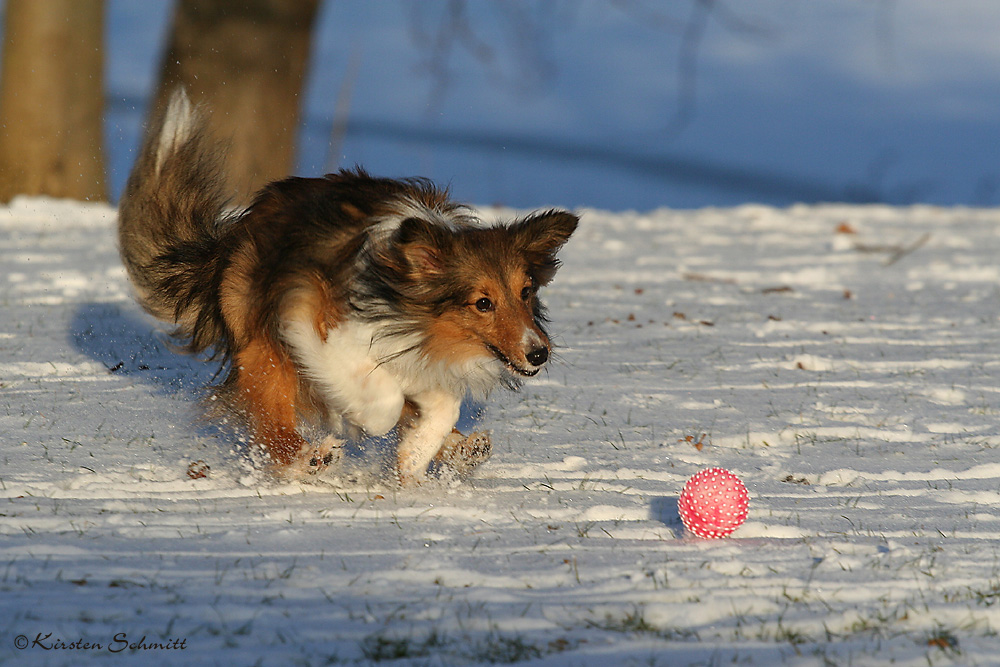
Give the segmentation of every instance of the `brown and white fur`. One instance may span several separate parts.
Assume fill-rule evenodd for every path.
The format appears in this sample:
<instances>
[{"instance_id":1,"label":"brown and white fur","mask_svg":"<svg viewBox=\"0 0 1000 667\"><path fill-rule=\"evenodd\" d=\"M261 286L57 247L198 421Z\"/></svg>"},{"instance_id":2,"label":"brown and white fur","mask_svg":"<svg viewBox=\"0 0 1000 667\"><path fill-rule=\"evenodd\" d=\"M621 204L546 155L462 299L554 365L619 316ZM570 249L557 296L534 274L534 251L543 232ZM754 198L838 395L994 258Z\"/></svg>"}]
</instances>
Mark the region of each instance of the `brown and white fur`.
<instances>
[{"instance_id":1,"label":"brown and white fur","mask_svg":"<svg viewBox=\"0 0 1000 667\"><path fill-rule=\"evenodd\" d=\"M280 476L295 478L330 457L331 437L312 445L302 436L302 424L318 425L337 437L356 428L372 436L398 429L398 475L403 484L419 483L455 426L465 396L485 397L497 384L515 388L522 379L537 374L550 356L551 344L537 290L551 281L558 265L556 254L576 228L579 218L565 211L547 210L510 223L487 226L428 181L373 178L360 169L314 178L291 178L266 185L244 211L228 212L221 171L221 149L208 135L201 113L179 89L160 118L149 130L120 202L119 239L122 259L144 309L176 327L175 334L187 351L220 357L227 374L214 393L231 412L239 415Z\"/></svg>"}]
</instances>

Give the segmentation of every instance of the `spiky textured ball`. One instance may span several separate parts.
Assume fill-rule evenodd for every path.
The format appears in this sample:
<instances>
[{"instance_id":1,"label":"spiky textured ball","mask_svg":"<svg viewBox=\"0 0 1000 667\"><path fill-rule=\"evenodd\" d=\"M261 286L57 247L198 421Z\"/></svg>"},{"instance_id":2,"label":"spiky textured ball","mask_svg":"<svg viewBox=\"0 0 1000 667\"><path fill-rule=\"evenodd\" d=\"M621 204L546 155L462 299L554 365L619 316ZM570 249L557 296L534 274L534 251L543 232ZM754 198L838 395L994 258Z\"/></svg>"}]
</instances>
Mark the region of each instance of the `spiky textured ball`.
<instances>
[{"instance_id":1,"label":"spiky textured ball","mask_svg":"<svg viewBox=\"0 0 1000 667\"><path fill-rule=\"evenodd\" d=\"M683 524L688 531L702 538L720 538L728 536L745 521L748 511L749 497L746 487L738 477L726 469L715 467L700 471L688 479L678 499L678 509Z\"/></svg>"}]
</instances>

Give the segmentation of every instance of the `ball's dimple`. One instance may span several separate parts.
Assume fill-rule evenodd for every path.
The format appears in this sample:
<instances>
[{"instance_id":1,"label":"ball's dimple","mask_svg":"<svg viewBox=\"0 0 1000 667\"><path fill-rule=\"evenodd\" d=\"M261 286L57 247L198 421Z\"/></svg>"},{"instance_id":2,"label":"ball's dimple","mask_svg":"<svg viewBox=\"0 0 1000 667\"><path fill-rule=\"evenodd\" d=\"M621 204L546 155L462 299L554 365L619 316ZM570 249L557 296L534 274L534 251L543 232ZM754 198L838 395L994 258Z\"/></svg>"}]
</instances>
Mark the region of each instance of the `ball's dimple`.
<instances>
[{"instance_id":1,"label":"ball's dimple","mask_svg":"<svg viewBox=\"0 0 1000 667\"><path fill-rule=\"evenodd\" d=\"M682 522L687 530L700 537L709 539L726 537L738 528L748 516L749 495L745 486L731 471L716 467L700 471L688 479L678 499L678 509Z\"/></svg>"}]
</instances>

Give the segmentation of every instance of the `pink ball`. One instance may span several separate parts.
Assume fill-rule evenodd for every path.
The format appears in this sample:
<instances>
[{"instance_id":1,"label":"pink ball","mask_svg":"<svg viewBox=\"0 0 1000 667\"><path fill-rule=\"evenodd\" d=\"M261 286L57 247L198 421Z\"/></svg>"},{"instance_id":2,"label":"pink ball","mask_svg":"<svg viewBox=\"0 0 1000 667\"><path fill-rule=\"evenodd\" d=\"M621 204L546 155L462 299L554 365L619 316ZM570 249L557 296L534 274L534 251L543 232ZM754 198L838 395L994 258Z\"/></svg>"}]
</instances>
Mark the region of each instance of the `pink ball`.
<instances>
[{"instance_id":1,"label":"pink ball","mask_svg":"<svg viewBox=\"0 0 1000 667\"><path fill-rule=\"evenodd\" d=\"M697 536L704 538L720 538L728 536L744 522L748 513L749 496L745 485L731 471L716 467L703 470L688 479L678 499L679 514L686 529Z\"/></svg>"}]
</instances>

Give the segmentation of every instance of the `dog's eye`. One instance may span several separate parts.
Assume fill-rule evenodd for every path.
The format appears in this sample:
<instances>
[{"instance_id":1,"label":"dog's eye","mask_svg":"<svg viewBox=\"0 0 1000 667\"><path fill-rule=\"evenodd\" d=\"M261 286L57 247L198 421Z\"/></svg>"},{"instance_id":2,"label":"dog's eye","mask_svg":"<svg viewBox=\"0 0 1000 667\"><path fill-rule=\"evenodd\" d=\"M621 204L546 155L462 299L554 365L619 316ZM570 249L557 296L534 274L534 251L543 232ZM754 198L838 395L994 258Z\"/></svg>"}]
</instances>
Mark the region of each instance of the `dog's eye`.
<instances>
[{"instance_id":1,"label":"dog's eye","mask_svg":"<svg viewBox=\"0 0 1000 667\"><path fill-rule=\"evenodd\" d=\"M522 300L526 301L530 299L533 295L533 289L531 285L530 285L523 288L521 292L521 296Z\"/></svg>"},{"instance_id":2,"label":"dog's eye","mask_svg":"<svg viewBox=\"0 0 1000 667\"><path fill-rule=\"evenodd\" d=\"M494 306L493 302L489 298L483 297L475 301L475 307L481 312L485 313L493 310Z\"/></svg>"}]
</instances>

